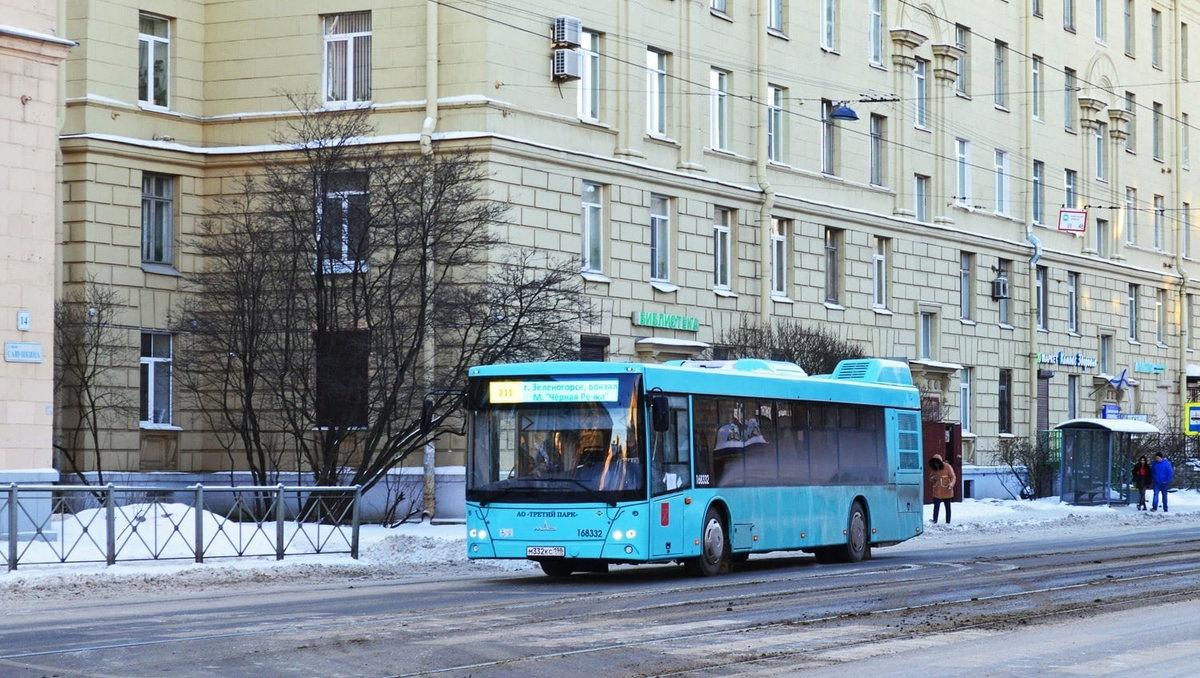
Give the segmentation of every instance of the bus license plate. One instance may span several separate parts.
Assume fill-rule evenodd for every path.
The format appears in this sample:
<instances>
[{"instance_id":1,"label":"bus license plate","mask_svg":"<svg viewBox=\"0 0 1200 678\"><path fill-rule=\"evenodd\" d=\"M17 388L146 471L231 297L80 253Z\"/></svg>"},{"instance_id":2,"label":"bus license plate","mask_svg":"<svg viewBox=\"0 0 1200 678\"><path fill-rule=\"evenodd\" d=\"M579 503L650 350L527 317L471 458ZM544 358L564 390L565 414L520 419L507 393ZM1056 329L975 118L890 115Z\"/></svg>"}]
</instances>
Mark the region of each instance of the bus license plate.
<instances>
[{"instance_id":1,"label":"bus license plate","mask_svg":"<svg viewBox=\"0 0 1200 678\"><path fill-rule=\"evenodd\" d=\"M546 547L538 546L529 546L527 549L527 557L533 557L550 556L561 557L565 556L565 547L561 546Z\"/></svg>"}]
</instances>

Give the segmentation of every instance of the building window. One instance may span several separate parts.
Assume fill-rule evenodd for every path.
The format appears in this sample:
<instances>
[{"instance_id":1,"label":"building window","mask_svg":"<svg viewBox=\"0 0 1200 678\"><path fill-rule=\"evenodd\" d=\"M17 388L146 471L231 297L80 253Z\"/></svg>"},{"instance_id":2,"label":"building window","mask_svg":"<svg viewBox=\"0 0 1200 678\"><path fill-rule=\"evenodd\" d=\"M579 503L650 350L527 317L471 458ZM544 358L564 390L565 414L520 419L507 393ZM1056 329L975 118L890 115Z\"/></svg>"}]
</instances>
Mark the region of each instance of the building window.
<instances>
[{"instance_id":1,"label":"building window","mask_svg":"<svg viewBox=\"0 0 1200 678\"><path fill-rule=\"evenodd\" d=\"M1127 91L1125 94L1125 102L1124 107L1129 116L1125 124L1126 135L1125 146L1126 150L1132 152L1136 151L1136 94Z\"/></svg>"},{"instance_id":2,"label":"building window","mask_svg":"<svg viewBox=\"0 0 1200 678\"><path fill-rule=\"evenodd\" d=\"M1074 32L1075 28L1075 4L1074 0L1063 0L1063 21L1064 29Z\"/></svg>"},{"instance_id":3,"label":"building window","mask_svg":"<svg viewBox=\"0 0 1200 678\"><path fill-rule=\"evenodd\" d=\"M1180 131L1181 145L1181 166L1185 169L1190 169L1190 130L1189 117L1187 113L1181 113L1181 127Z\"/></svg>"},{"instance_id":4,"label":"building window","mask_svg":"<svg viewBox=\"0 0 1200 678\"><path fill-rule=\"evenodd\" d=\"M1136 284L1129 284L1128 288L1127 307L1128 316L1127 320L1129 333L1128 337L1131 342L1138 342L1138 321L1139 311L1138 306L1140 287Z\"/></svg>"},{"instance_id":5,"label":"building window","mask_svg":"<svg viewBox=\"0 0 1200 678\"><path fill-rule=\"evenodd\" d=\"M868 40L869 46L869 59L871 64L878 66L883 66L884 52L883 13L882 8L883 0L869 0Z\"/></svg>"},{"instance_id":6,"label":"building window","mask_svg":"<svg viewBox=\"0 0 1200 678\"><path fill-rule=\"evenodd\" d=\"M1095 40L1102 43L1106 41L1107 20L1106 9L1107 0L1095 0Z\"/></svg>"},{"instance_id":7,"label":"building window","mask_svg":"<svg viewBox=\"0 0 1200 678\"><path fill-rule=\"evenodd\" d=\"M1032 115L1035 120L1042 120L1044 113L1044 92L1043 69L1043 58L1035 55L1032 59Z\"/></svg>"},{"instance_id":8,"label":"building window","mask_svg":"<svg viewBox=\"0 0 1200 678\"><path fill-rule=\"evenodd\" d=\"M1048 304L1048 275L1047 268L1043 266L1038 266L1036 270L1035 291L1035 298L1037 306L1036 311L1036 327L1040 330L1047 330Z\"/></svg>"},{"instance_id":9,"label":"building window","mask_svg":"<svg viewBox=\"0 0 1200 678\"><path fill-rule=\"evenodd\" d=\"M314 390L316 425L323 428L362 428L368 426L369 329L317 331L313 335L315 354L315 386Z\"/></svg>"},{"instance_id":10,"label":"building window","mask_svg":"<svg viewBox=\"0 0 1200 678\"><path fill-rule=\"evenodd\" d=\"M915 105L914 120L917 127L925 128L928 124L928 60L917 58L914 70L915 86Z\"/></svg>"},{"instance_id":11,"label":"building window","mask_svg":"<svg viewBox=\"0 0 1200 678\"><path fill-rule=\"evenodd\" d=\"M583 240L582 257L582 271L599 273L603 271L603 198L601 185L589 182L583 182L581 197L581 215Z\"/></svg>"},{"instance_id":12,"label":"building window","mask_svg":"<svg viewBox=\"0 0 1200 678\"><path fill-rule=\"evenodd\" d=\"M1183 244L1183 256L1190 258L1192 255L1192 239L1191 232L1190 203L1184 202L1181 207L1181 213L1180 217L1181 223L1181 232Z\"/></svg>"},{"instance_id":13,"label":"building window","mask_svg":"<svg viewBox=\"0 0 1200 678\"><path fill-rule=\"evenodd\" d=\"M822 100L821 115L821 125L822 135L821 139L822 163L822 172L826 174L835 175L836 171L835 155L836 151L836 122L832 117L834 103L829 100Z\"/></svg>"},{"instance_id":14,"label":"building window","mask_svg":"<svg viewBox=\"0 0 1200 678\"><path fill-rule=\"evenodd\" d=\"M1189 65L1188 52L1189 43L1188 36L1188 26L1185 22L1180 24L1180 73L1183 80L1189 80L1189 72L1188 63Z\"/></svg>"},{"instance_id":15,"label":"building window","mask_svg":"<svg viewBox=\"0 0 1200 678\"><path fill-rule=\"evenodd\" d=\"M998 393L998 434L1012 434L1012 369L1003 368L999 370Z\"/></svg>"},{"instance_id":16,"label":"building window","mask_svg":"<svg viewBox=\"0 0 1200 678\"><path fill-rule=\"evenodd\" d=\"M365 102L371 100L371 13L367 11L324 16L325 38L325 99L326 103Z\"/></svg>"},{"instance_id":17,"label":"building window","mask_svg":"<svg viewBox=\"0 0 1200 678\"><path fill-rule=\"evenodd\" d=\"M1078 89L1076 73L1074 69L1068 68L1064 68L1064 114L1065 128L1074 132L1076 125L1077 101L1077 93Z\"/></svg>"},{"instance_id":18,"label":"building window","mask_svg":"<svg viewBox=\"0 0 1200 678\"><path fill-rule=\"evenodd\" d=\"M141 336L140 380L140 422L144 425L172 425L172 373L173 339L171 334L143 332Z\"/></svg>"},{"instance_id":19,"label":"building window","mask_svg":"<svg viewBox=\"0 0 1200 678\"><path fill-rule=\"evenodd\" d=\"M885 149L886 117L871 113L870 120L870 131L869 164L870 184L878 186L883 186Z\"/></svg>"},{"instance_id":20,"label":"building window","mask_svg":"<svg viewBox=\"0 0 1200 678\"><path fill-rule=\"evenodd\" d=\"M165 108L169 106L170 50L170 27L168 19L148 14L139 14L139 102L147 105Z\"/></svg>"},{"instance_id":21,"label":"building window","mask_svg":"<svg viewBox=\"0 0 1200 678\"><path fill-rule=\"evenodd\" d=\"M1110 255L1111 229L1109 220L1097 218L1095 224L1095 247L1098 257L1107 259Z\"/></svg>"},{"instance_id":22,"label":"building window","mask_svg":"<svg viewBox=\"0 0 1200 678\"><path fill-rule=\"evenodd\" d=\"M935 336L936 326L936 313L929 311L920 311L920 330L918 354L920 359L928 360L934 358L934 349L936 342Z\"/></svg>"},{"instance_id":23,"label":"building window","mask_svg":"<svg viewBox=\"0 0 1200 678\"><path fill-rule=\"evenodd\" d=\"M970 147L970 142L964 139L958 138L955 143L956 153L956 190L955 201L958 206L971 208Z\"/></svg>"},{"instance_id":24,"label":"building window","mask_svg":"<svg viewBox=\"0 0 1200 678\"><path fill-rule=\"evenodd\" d=\"M782 32L784 24L784 0L768 0L768 29Z\"/></svg>"},{"instance_id":25,"label":"building window","mask_svg":"<svg viewBox=\"0 0 1200 678\"><path fill-rule=\"evenodd\" d=\"M968 95L968 76L969 67L968 52L970 33L970 29L958 23L955 29L955 44L962 52L962 56L957 59L957 73L955 83L955 89L958 94Z\"/></svg>"},{"instance_id":26,"label":"building window","mask_svg":"<svg viewBox=\"0 0 1200 678\"><path fill-rule=\"evenodd\" d=\"M888 253L889 239L876 236L873 239L873 307L877 309L886 309L888 300Z\"/></svg>"},{"instance_id":27,"label":"building window","mask_svg":"<svg viewBox=\"0 0 1200 678\"><path fill-rule=\"evenodd\" d=\"M1158 289L1155 293L1155 320L1156 342L1159 345L1166 345L1166 290Z\"/></svg>"},{"instance_id":28,"label":"building window","mask_svg":"<svg viewBox=\"0 0 1200 678\"><path fill-rule=\"evenodd\" d=\"M1163 105L1155 101L1152 106L1153 138L1153 157L1157 160L1162 160L1164 156L1163 151L1164 147L1163 142Z\"/></svg>"},{"instance_id":29,"label":"building window","mask_svg":"<svg viewBox=\"0 0 1200 678\"><path fill-rule=\"evenodd\" d=\"M1078 333L1079 299L1079 274L1075 272L1068 272L1067 277L1067 331L1071 333Z\"/></svg>"},{"instance_id":30,"label":"building window","mask_svg":"<svg viewBox=\"0 0 1200 678\"><path fill-rule=\"evenodd\" d=\"M1155 195L1153 199L1154 212L1153 219L1153 245L1155 250L1162 251L1165 249L1164 238L1164 221L1165 213L1163 196Z\"/></svg>"},{"instance_id":31,"label":"building window","mask_svg":"<svg viewBox=\"0 0 1200 678\"><path fill-rule=\"evenodd\" d=\"M581 34L581 43L578 49L582 59L581 77L579 81L577 105L577 114L581 119L591 121L598 121L600 108L600 57L599 50L600 34L584 30Z\"/></svg>"},{"instance_id":32,"label":"building window","mask_svg":"<svg viewBox=\"0 0 1200 678\"><path fill-rule=\"evenodd\" d=\"M1098 365L1101 374L1112 374L1113 352L1113 335L1105 334L1100 335Z\"/></svg>"},{"instance_id":33,"label":"building window","mask_svg":"<svg viewBox=\"0 0 1200 678\"><path fill-rule=\"evenodd\" d=\"M973 294L972 273L974 258L973 253L963 252L960 255L960 318L964 320L968 320L972 319Z\"/></svg>"},{"instance_id":34,"label":"building window","mask_svg":"<svg viewBox=\"0 0 1200 678\"><path fill-rule=\"evenodd\" d=\"M726 0L710 0L710 7L711 9L721 13L726 13Z\"/></svg>"},{"instance_id":35,"label":"building window","mask_svg":"<svg viewBox=\"0 0 1200 678\"><path fill-rule=\"evenodd\" d=\"M172 245L174 237L173 219L174 215L174 179L170 176L145 172L142 177L141 233L142 247L142 262L168 264L172 263Z\"/></svg>"},{"instance_id":36,"label":"building window","mask_svg":"<svg viewBox=\"0 0 1200 678\"><path fill-rule=\"evenodd\" d=\"M714 242L714 289L731 290L732 245L731 240L732 210L717 207L714 212L713 234Z\"/></svg>"},{"instance_id":37,"label":"building window","mask_svg":"<svg viewBox=\"0 0 1200 678\"><path fill-rule=\"evenodd\" d=\"M327 273L345 273L359 270L367 263L368 176L361 172L347 172L333 175L328 180L323 200L319 205L319 229L317 234L318 256L321 270Z\"/></svg>"},{"instance_id":38,"label":"building window","mask_svg":"<svg viewBox=\"0 0 1200 678\"><path fill-rule=\"evenodd\" d=\"M775 162L782 162L784 155L783 151L785 138L784 131L785 117L784 113L785 89L774 86L768 86L767 134L768 132L767 148L768 160Z\"/></svg>"},{"instance_id":39,"label":"building window","mask_svg":"<svg viewBox=\"0 0 1200 678\"><path fill-rule=\"evenodd\" d=\"M825 227L824 253L825 273L825 303L834 304L840 304L840 262L842 234L841 230Z\"/></svg>"},{"instance_id":40,"label":"building window","mask_svg":"<svg viewBox=\"0 0 1200 678\"><path fill-rule=\"evenodd\" d=\"M1010 183L1008 165L1008 156L1007 152L997 149L994 155L994 192L995 212L1000 215L1009 215L1009 189Z\"/></svg>"},{"instance_id":41,"label":"building window","mask_svg":"<svg viewBox=\"0 0 1200 678\"><path fill-rule=\"evenodd\" d=\"M1151 9L1151 65L1156 68L1161 68L1162 62L1162 28L1161 13L1158 9Z\"/></svg>"},{"instance_id":42,"label":"building window","mask_svg":"<svg viewBox=\"0 0 1200 678\"><path fill-rule=\"evenodd\" d=\"M1127 245L1134 246L1137 244L1137 215L1138 211L1137 200L1137 189L1132 187L1127 187L1125 194L1125 241Z\"/></svg>"},{"instance_id":43,"label":"building window","mask_svg":"<svg viewBox=\"0 0 1200 678\"><path fill-rule=\"evenodd\" d=\"M647 96L647 130L649 134L659 136L666 136L667 109L666 105L667 89L666 66L667 55L654 50L647 50L646 61L648 87Z\"/></svg>"},{"instance_id":44,"label":"building window","mask_svg":"<svg viewBox=\"0 0 1200 678\"><path fill-rule=\"evenodd\" d=\"M670 258L670 199L663 196L653 195L651 199L651 221L650 225L651 247L650 277L652 281L667 281L671 278L669 274Z\"/></svg>"},{"instance_id":45,"label":"building window","mask_svg":"<svg viewBox=\"0 0 1200 678\"><path fill-rule=\"evenodd\" d=\"M1185 297L1183 308L1181 310L1182 317L1181 322L1182 326L1181 330L1184 334L1184 344L1183 348L1189 351L1193 350L1195 334L1194 329L1194 314L1195 294L1188 293Z\"/></svg>"},{"instance_id":46,"label":"building window","mask_svg":"<svg viewBox=\"0 0 1200 678\"><path fill-rule=\"evenodd\" d=\"M1067 389L1066 416L1068 420L1074 419L1078 417L1078 405L1079 379L1079 375L1068 375L1067 380Z\"/></svg>"},{"instance_id":47,"label":"building window","mask_svg":"<svg viewBox=\"0 0 1200 678\"><path fill-rule=\"evenodd\" d=\"M1107 181L1107 149L1108 127L1107 123L1097 123L1096 127L1094 140L1095 144L1095 169L1097 181Z\"/></svg>"},{"instance_id":48,"label":"building window","mask_svg":"<svg viewBox=\"0 0 1200 678\"><path fill-rule=\"evenodd\" d=\"M971 433L972 413L971 390L972 370L968 367L964 367L960 372L959 399L960 413L960 423L962 433Z\"/></svg>"},{"instance_id":49,"label":"building window","mask_svg":"<svg viewBox=\"0 0 1200 678\"><path fill-rule=\"evenodd\" d=\"M821 22L821 48L831 51L837 51L837 23L836 19L837 9L837 0L820 0Z\"/></svg>"},{"instance_id":50,"label":"building window","mask_svg":"<svg viewBox=\"0 0 1200 678\"><path fill-rule=\"evenodd\" d=\"M606 352L611 343L611 337L600 335L580 335L580 360L585 361L589 361L602 362L606 360Z\"/></svg>"},{"instance_id":51,"label":"building window","mask_svg":"<svg viewBox=\"0 0 1200 678\"><path fill-rule=\"evenodd\" d=\"M772 218L771 249L771 291L774 296L788 297L787 277L789 262L788 235L789 223L786 219Z\"/></svg>"},{"instance_id":52,"label":"building window","mask_svg":"<svg viewBox=\"0 0 1200 678\"><path fill-rule=\"evenodd\" d=\"M1077 178L1077 172L1067 168L1064 172L1064 204L1068 209L1078 209Z\"/></svg>"},{"instance_id":53,"label":"building window","mask_svg":"<svg viewBox=\"0 0 1200 678\"><path fill-rule=\"evenodd\" d=\"M1134 56L1135 52L1135 23L1134 0L1124 0L1124 20L1123 24L1124 34L1124 53L1129 56Z\"/></svg>"},{"instance_id":54,"label":"building window","mask_svg":"<svg viewBox=\"0 0 1200 678\"><path fill-rule=\"evenodd\" d=\"M1010 300L1008 296L998 298L998 314L999 324L1004 325L1011 325L1010 312ZM997 277L1006 281L1010 281L1009 273L1012 265L1010 260L1000 259L997 266Z\"/></svg>"},{"instance_id":55,"label":"building window","mask_svg":"<svg viewBox=\"0 0 1200 678\"><path fill-rule=\"evenodd\" d=\"M1034 224L1045 225L1044 215L1045 197L1045 171L1044 162L1037 160L1033 162L1032 194L1032 218Z\"/></svg>"},{"instance_id":56,"label":"building window","mask_svg":"<svg viewBox=\"0 0 1200 678\"><path fill-rule=\"evenodd\" d=\"M929 222L929 217L928 209L929 207L929 193L930 177L925 175L917 174L914 179L914 214L917 221L922 222Z\"/></svg>"},{"instance_id":57,"label":"building window","mask_svg":"<svg viewBox=\"0 0 1200 678\"><path fill-rule=\"evenodd\" d=\"M728 99L729 87L729 72L713 68L710 73L710 99L711 145L713 149L724 150L728 148L729 117L729 103Z\"/></svg>"},{"instance_id":58,"label":"building window","mask_svg":"<svg viewBox=\"0 0 1200 678\"><path fill-rule=\"evenodd\" d=\"M994 51L994 104L1002 108L1006 107L1006 93L1007 89L1006 66L1006 58L1008 47L1006 43L996 39Z\"/></svg>"},{"instance_id":59,"label":"building window","mask_svg":"<svg viewBox=\"0 0 1200 678\"><path fill-rule=\"evenodd\" d=\"M1032 0L1032 15L1039 18L1043 17L1043 4L1042 0Z\"/></svg>"}]
</instances>

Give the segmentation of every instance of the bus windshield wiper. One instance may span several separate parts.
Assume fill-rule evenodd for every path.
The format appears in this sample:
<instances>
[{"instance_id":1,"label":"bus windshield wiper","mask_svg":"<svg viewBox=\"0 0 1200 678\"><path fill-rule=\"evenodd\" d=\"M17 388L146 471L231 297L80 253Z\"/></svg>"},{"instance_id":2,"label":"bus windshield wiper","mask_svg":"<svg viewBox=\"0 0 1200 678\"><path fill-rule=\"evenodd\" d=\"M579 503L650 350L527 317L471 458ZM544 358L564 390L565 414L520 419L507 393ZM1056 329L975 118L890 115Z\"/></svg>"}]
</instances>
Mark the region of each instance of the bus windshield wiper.
<instances>
[{"instance_id":1,"label":"bus windshield wiper","mask_svg":"<svg viewBox=\"0 0 1200 678\"><path fill-rule=\"evenodd\" d=\"M607 504L611 507L616 507L617 504L615 499L608 498L598 490L590 487L578 479L570 477L551 477L547 478L540 478L537 480L544 481L569 482L574 484L581 488L598 500Z\"/></svg>"}]
</instances>

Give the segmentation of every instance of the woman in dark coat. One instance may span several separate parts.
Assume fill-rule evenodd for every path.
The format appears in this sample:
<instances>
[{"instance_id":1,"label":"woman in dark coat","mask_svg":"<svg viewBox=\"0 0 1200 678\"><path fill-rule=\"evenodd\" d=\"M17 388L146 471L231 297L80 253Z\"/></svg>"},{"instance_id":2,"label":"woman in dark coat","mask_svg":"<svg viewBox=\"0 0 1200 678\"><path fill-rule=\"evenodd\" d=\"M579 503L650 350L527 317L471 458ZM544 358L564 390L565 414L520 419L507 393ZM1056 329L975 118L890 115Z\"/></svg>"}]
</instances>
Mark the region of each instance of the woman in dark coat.
<instances>
[{"instance_id":1,"label":"woman in dark coat","mask_svg":"<svg viewBox=\"0 0 1200 678\"><path fill-rule=\"evenodd\" d=\"M1153 484L1151 468L1146 457L1142 455L1132 469L1133 482L1138 492L1138 510L1146 510L1146 492Z\"/></svg>"}]
</instances>

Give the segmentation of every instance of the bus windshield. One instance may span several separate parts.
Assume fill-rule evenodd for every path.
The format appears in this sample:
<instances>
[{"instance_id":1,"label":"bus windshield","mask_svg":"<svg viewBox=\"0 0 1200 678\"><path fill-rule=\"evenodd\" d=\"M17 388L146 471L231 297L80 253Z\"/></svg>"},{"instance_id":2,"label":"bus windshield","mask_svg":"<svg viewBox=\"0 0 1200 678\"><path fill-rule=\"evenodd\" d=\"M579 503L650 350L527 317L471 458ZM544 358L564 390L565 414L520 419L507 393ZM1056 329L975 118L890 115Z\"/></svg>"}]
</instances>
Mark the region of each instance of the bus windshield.
<instances>
[{"instance_id":1,"label":"bus windshield","mask_svg":"<svg viewBox=\"0 0 1200 678\"><path fill-rule=\"evenodd\" d=\"M636 374L472 379L470 387L474 407L466 489L468 501L553 503L600 502L610 504L646 498L645 471L638 378Z\"/></svg>"}]
</instances>

